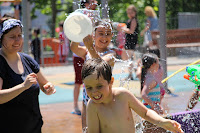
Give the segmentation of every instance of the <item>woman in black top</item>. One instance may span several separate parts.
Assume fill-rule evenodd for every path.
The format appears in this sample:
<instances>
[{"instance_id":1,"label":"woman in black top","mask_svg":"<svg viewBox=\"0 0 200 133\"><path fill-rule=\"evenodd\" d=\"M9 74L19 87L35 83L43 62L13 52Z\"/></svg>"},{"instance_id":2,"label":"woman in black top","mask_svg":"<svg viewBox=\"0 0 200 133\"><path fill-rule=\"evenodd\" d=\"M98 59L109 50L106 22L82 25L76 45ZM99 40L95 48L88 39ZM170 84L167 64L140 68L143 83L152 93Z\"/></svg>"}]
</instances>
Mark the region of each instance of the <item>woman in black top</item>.
<instances>
[{"instance_id":1,"label":"woman in black top","mask_svg":"<svg viewBox=\"0 0 200 133\"><path fill-rule=\"evenodd\" d=\"M52 83L48 82L41 72L38 63L34 60L28 55L23 53L18 52L22 46L23 41L22 34L22 25L20 21L15 19L9 19L1 21L1 25L0 34L0 43L2 44L2 48L0 50L0 110L0 133L41 133L41 128L43 124L42 118L39 107L38 96L41 89L45 94L50 95L56 91Z\"/></svg>"},{"instance_id":2,"label":"woman in black top","mask_svg":"<svg viewBox=\"0 0 200 133\"><path fill-rule=\"evenodd\" d=\"M138 27L137 15L137 11L134 5L130 5L127 9L127 15L129 18L129 20L127 22L127 27L123 27L122 30L123 32L124 30L126 38L125 43L125 47L124 45L125 50L123 50L122 55L122 59L125 60L133 60L135 57L134 51L136 46L138 43L138 35L139 31L138 29L139 25ZM133 69L133 63L130 63L129 70L129 74L128 79L129 79L133 80L132 71L133 71L132 67Z\"/></svg>"}]
</instances>

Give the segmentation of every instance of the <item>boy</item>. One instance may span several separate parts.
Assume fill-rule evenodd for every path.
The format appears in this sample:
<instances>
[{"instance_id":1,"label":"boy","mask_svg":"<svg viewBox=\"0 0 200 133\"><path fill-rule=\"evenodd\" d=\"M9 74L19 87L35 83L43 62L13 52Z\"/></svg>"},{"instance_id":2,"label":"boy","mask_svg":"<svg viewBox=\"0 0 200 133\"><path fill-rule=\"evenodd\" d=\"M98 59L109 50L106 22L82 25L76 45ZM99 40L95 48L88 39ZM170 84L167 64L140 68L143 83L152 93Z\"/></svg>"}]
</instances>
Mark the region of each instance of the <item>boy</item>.
<instances>
[{"instance_id":1,"label":"boy","mask_svg":"<svg viewBox=\"0 0 200 133\"><path fill-rule=\"evenodd\" d=\"M138 114L145 119L167 130L175 132L179 132L183 133L180 124L175 121L171 120L165 119L160 116L152 110L148 109L127 90L123 88L111 88L115 78L112 77L112 70L109 64L101 59L93 59L87 61L84 65L82 69L82 78L85 85L88 96L92 99L87 103L87 120L88 132L91 133L131 133L135 132L134 120L132 116L131 109L132 109Z\"/></svg>"}]
</instances>

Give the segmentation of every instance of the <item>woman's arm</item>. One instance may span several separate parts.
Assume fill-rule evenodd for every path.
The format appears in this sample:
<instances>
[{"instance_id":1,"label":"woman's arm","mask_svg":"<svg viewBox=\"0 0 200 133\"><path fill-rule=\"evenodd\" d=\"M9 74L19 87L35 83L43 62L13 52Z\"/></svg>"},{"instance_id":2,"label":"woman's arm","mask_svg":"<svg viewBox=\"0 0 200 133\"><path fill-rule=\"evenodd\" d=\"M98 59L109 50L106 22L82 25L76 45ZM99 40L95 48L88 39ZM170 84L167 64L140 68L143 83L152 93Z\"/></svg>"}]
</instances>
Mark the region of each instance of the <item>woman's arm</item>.
<instances>
[{"instance_id":1,"label":"woman's arm","mask_svg":"<svg viewBox=\"0 0 200 133\"><path fill-rule=\"evenodd\" d=\"M0 78L0 104L2 104L7 102L18 96L20 94L27 89L29 89L32 85L33 84L37 84L37 75L34 73L32 73L28 75L24 82L11 88L2 88L3 84L3 80L4 79Z\"/></svg>"},{"instance_id":2,"label":"woman's arm","mask_svg":"<svg viewBox=\"0 0 200 133\"><path fill-rule=\"evenodd\" d=\"M149 20L148 19L145 27L146 28L142 30L140 34L142 36L144 36L144 33L148 31L150 27L151 24Z\"/></svg>"},{"instance_id":3,"label":"woman's arm","mask_svg":"<svg viewBox=\"0 0 200 133\"><path fill-rule=\"evenodd\" d=\"M85 57L87 53L86 47L78 45L81 44L76 42L71 42L70 47L70 48L72 51L74 53L80 57L84 59L85 59Z\"/></svg>"},{"instance_id":4,"label":"woman's arm","mask_svg":"<svg viewBox=\"0 0 200 133\"><path fill-rule=\"evenodd\" d=\"M133 34L137 26L137 24L136 19L133 19L131 23L131 25L130 29L125 27L122 28L122 32L123 31L128 34Z\"/></svg>"},{"instance_id":5,"label":"woman's arm","mask_svg":"<svg viewBox=\"0 0 200 133\"><path fill-rule=\"evenodd\" d=\"M40 70L37 74L38 79L37 77L37 79L40 86L40 88L46 95L50 95L55 93L56 91L56 90L53 84L47 80L44 76Z\"/></svg>"}]
</instances>

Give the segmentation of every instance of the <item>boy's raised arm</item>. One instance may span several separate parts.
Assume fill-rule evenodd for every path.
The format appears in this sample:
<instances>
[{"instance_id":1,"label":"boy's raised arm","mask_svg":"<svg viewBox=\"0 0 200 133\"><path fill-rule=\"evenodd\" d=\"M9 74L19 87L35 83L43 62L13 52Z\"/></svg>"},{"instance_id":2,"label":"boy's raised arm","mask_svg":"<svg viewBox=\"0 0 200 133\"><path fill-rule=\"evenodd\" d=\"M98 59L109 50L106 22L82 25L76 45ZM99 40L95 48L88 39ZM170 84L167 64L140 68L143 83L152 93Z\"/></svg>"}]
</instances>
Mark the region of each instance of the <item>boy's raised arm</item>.
<instances>
[{"instance_id":1,"label":"boy's raised arm","mask_svg":"<svg viewBox=\"0 0 200 133\"><path fill-rule=\"evenodd\" d=\"M83 41L90 54L92 58L101 58L96 51L93 45L93 39L91 35L86 36L83 40Z\"/></svg>"},{"instance_id":2,"label":"boy's raised arm","mask_svg":"<svg viewBox=\"0 0 200 133\"><path fill-rule=\"evenodd\" d=\"M83 39L84 43L90 54L92 58L101 58L97 52L96 51L93 45L93 40L91 35L89 35ZM113 52L114 53L109 53L102 57L103 60L109 63L109 66L110 64L113 68L115 61L114 63L115 59L113 57L117 55Z\"/></svg>"},{"instance_id":3,"label":"boy's raised arm","mask_svg":"<svg viewBox=\"0 0 200 133\"><path fill-rule=\"evenodd\" d=\"M88 103L86 113L87 118L86 119L87 121L88 133L100 133L100 128L99 124L100 125L98 116L97 115L97 111L95 105L94 107L94 103L92 103L91 99Z\"/></svg>"},{"instance_id":4,"label":"boy's raised arm","mask_svg":"<svg viewBox=\"0 0 200 133\"><path fill-rule=\"evenodd\" d=\"M167 119L164 118L160 116L154 111L145 107L130 91L126 90L125 91L125 95L128 101L129 105L130 108L132 109L139 115L146 120L163 128L167 130L169 130L176 133L177 132L183 133L182 128L181 130L181 125L175 121Z\"/></svg>"},{"instance_id":5,"label":"boy's raised arm","mask_svg":"<svg viewBox=\"0 0 200 133\"><path fill-rule=\"evenodd\" d=\"M70 45L70 49L73 50L71 51L80 57L84 59L85 59L86 54L87 52L86 47L78 45L81 43L75 42L72 41Z\"/></svg>"}]
</instances>

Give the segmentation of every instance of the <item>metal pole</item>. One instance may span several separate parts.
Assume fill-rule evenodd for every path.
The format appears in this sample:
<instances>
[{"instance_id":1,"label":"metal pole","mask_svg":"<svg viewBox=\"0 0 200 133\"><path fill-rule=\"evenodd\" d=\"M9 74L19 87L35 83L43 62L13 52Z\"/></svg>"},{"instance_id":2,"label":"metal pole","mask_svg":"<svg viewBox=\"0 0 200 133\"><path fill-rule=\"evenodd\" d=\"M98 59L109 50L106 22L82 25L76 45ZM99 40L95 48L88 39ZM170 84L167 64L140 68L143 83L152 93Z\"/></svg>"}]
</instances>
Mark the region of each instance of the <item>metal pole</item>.
<instances>
[{"instance_id":1,"label":"metal pole","mask_svg":"<svg viewBox=\"0 0 200 133\"><path fill-rule=\"evenodd\" d=\"M23 0L22 3L22 15L23 19L22 17L23 29L24 38L23 47L23 52L29 54L29 44L28 46L29 42L29 34L28 19L28 13L29 9L28 8L28 0Z\"/></svg>"},{"instance_id":2,"label":"metal pole","mask_svg":"<svg viewBox=\"0 0 200 133\"><path fill-rule=\"evenodd\" d=\"M160 41L159 41L161 57L161 63L163 67L164 72L163 79L167 77L167 55L166 40L166 13L165 0L160 0L159 3L159 23L160 37ZM164 85L165 87L165 91L166 89L168 94L169 92L167 82L165 82Z\"/></svg>"},{"instance_id":3,"label":"metal pole","mask_svg":"<svg viewBox=\"0 0 200 133\"><path fill-rule=\"evenodd\" d=\"M108 9L108 1L106 0L101 0L102 16L102 19L106 19L109 18Z\"/></svg>"},{"instance_id":4,"label":"metal pole","mask_svg":"<svg viewBox=\"0 0 200 133\"><path fill-rule=\"evenodd\" d=\"M74 11L79 8L78 3L77 4L78 0L73 0L73 9Z\"/></svg>"},{"instance_id":5,"label":"metal pole","mask_svg":"<svg viewBox=\"0 0 200 133\"><path fill-rule=\"evenodd\" d=\"M41 56L41 66L44 67L44 58L43 51L44 53L43 41L43 37L42 30L42 26L40 26L40 47L41 51L40 49L41 53L40 52Z\"/></svg>"}]
</instances>

